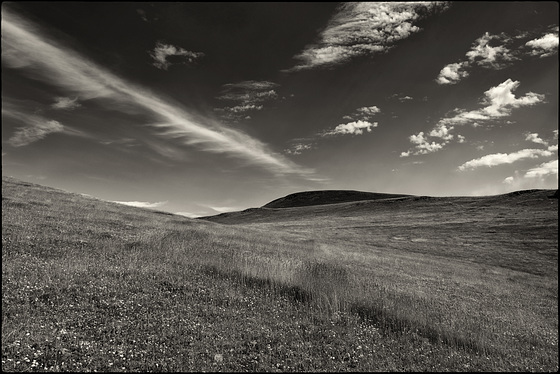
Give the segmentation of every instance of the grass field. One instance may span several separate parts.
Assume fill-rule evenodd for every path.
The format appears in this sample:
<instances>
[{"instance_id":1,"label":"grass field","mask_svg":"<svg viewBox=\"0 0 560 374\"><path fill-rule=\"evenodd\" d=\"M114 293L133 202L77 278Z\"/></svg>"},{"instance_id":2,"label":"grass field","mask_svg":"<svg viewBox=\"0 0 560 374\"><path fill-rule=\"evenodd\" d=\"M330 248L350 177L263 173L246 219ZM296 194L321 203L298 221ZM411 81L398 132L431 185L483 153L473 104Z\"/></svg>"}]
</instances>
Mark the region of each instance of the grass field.
<instances>
[{"instance_id":1,"label":"grass field","mask_svg":"<svg viewBox=\"0 0 560 374\"><path fill-rule=\"evenodd\" d=\"M2 177L2 371L558 371L558 200L548 198L554 191L539 191L491 197L431 198L410 197L280 209L262 208L195 220L165 213L120 205Z\"/></svg>"}]
</instances>

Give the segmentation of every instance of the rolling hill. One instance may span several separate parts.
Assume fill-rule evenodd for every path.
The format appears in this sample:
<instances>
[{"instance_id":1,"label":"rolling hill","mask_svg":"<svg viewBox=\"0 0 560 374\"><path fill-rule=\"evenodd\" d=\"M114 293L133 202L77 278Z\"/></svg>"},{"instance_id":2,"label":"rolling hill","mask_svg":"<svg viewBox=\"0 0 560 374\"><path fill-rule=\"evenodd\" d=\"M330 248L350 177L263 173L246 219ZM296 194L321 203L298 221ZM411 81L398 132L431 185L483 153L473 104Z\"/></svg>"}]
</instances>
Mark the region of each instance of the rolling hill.
<instances>
[{"instance_id":1,"label":"rolling hill","mask_svg":"<svg viewBox=\"0 0 560 374\"><path fill-rule=\"evenodd\" d=\"M554 191L533 190L488 197L438 197L404 196L324 204L324 197L315 205L266 207L196 219L108 202L82 195L2 177L2 371L374 371L558 371L558 200L550 198Z\"/></svg>"},{"instance_id":2,"label":"rolling hill","mask_svg":"<svg viewBox=\"0 0 560 374\"><path fill-rule=\"evenodd\" d=\"M350 190L321 190L319 191L309 191L294 193L272 201L263 206L265 208L283 208L305 206L318 205L333 204L366 200L373 200L393 198L404 197L409 195L396 194L378 193L366 192Z\"/></svg>"}]
</instances>

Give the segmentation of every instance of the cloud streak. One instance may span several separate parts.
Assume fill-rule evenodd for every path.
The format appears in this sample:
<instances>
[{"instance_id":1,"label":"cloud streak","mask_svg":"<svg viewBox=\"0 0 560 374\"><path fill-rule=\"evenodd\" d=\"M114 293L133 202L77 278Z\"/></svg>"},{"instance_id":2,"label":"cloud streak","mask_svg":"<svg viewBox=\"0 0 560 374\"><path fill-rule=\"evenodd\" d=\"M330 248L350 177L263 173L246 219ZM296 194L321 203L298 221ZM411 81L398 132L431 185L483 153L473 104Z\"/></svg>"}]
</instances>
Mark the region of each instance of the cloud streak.
<instances>
[{"instance_id":1,"label":"cloud streak","mask_svg":"<svg viewBox=\"0 0 560 374\"><path fill-rule=\"evenodd\" d=\"M421 29L415 23L430 13L447 8L447 3L443 2L355 2L351 3L343 3L318 37L318 42L305 47L303 51L294 57L299 63L284 72L289 72L335 65L344 63L355 57L386 52L390 49L399 41L407 38Z\"/></svg>"},{"instance_id":2,"label":"cloud streak","mask_svg":"<svg viewBox=\"0 0 560 374\"><path fill-rule=\"evenodd\" d=\"M82 106L77 100L79 99L77 98L71 99L67 97L56 97L55 99L56 101L50 106L54 109L57 109L70 110L78 108Z\"/></svg>"},{"instance_id":3,"label":"cloud streak","mask_svg":"<svg viewBox=\"0 0 560 374\"><path fill-rule=\"evenodd\" d=\"M115 203L130 206L142 208L157 208L162 206L168 203L168 201L156 202L155 203L139 201L112 201Z\"/></svg>"},{"instance_id":4,"label":"cloud streak","mask_svg":"<svg viewBox=\"0 0 560 374\"><path fill-rule=\"evenodd\" d=\"M53 40L49 40L44 37L45 33L27 21L19 17L4 7L2 17L2 60L6 67L25 69L26 73L32 77L65 89L85 100L99 98L110 99L113 106L117 103L130 107L149 112L158 119L151 126L164 131L158 135L171 139L180 139L183 144L196 146L204 151L231 156L244 161L247 164L259 166L277 175L294 174L312 181L314 172L309 169L302 168L281 155L270 151L265 144L241 132L226 128L215 121L208 119L197 119L177 105L173 105L138 86L124 80L74 52L63 47Z\"/></svg>"},{"instance_id":5,"label":"cloud streak","mask_svg":"<svg viewBox=\"0 0 560 374\"><path fill-rule=\"evenodd\" d=\"M534 159L540 157L549 157L553 155L552 151L540 149L524 149L519 151L507 154L508 153L501 153L491 154L475 159L466 162L458 167L458 171L472 170L481 167L491 167L504 164L510 164L525 159Z\"/></svg>"},{"instance_id":6,"label":"cloud streak","mask_svg":"<svg viewBox=\"0 0 560 374\"><path fill-rule=\"evenodd\" d=\"M236 102L238 105L215 108L215 111L223 113L221 117L226 120L229 120L235 123L242 119L250 119L247 112L263 110L264 106L261 103L278 99L278 94L273 88L278 87L278 84L267 81L254 81L250 80L241 82L224 84L222 87L221 95L216 98L220 100Z\"/></svg>"}]
</instances>

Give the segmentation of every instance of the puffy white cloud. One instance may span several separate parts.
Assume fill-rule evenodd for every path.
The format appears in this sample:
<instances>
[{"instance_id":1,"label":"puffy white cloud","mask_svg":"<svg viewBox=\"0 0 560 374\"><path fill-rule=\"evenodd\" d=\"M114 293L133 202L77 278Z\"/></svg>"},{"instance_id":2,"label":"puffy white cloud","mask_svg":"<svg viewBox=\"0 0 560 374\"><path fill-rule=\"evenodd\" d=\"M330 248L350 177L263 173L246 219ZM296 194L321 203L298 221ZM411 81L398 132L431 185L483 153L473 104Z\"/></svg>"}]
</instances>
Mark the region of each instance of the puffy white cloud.
<instances>
[{"instance_id":1,"label":"puffy white cloud","mask_svg":"<svg viewBox=\"0 0 560 374\"><path fill-rule=\"evenodd\" d=\"M367 121L357 120L359 121L350 122L345 124L341 124L337 126L332 130L325 132L322 136L332 135L347 134L351 134L358 135L363 134L364 128L367 132L371 132L371 128L374 128L378 126L378 122L371 123Z\"/></svg>"},{"instance_id":2,"label":"puffy white cloud","mask_svg":"<svg viewBox=\"0 0 560 374\"><path fill-rule=\"evenodd\" d=\"M510 65L514 61L519 60L527 55L545 57L557 53L558 49L558 27L554 27L551 31L540 37L528 41L523 44L522 39L527 39L530 35L534 35L534 32L523 31L518 33L518 35L510 36L504 33L497 35L493 35L487 32L481 37L474 42L470 50L465 53L466 60L446 65L440 72L435 81L440 84L454 84L469 76L467 69L477 66L493 69L502 69Z\"/></svg>"},{"instance_id":3,"label":"puffy white cloud","mask_svg":"<svg viewBox=\"0 0 560 374\"><path fill-rule=\"evenodd\" d=\"M78 98L71 99L67 97L59 97L55 98L56 102L50 106L53 108L56 109L65 109L69 110L74 109L81 107L81 103L77 102Z\"/></svg>"},{"instance_id":4,"label":"puffy white cloud","mask_svg":"<svg viewBox=\"0 0 560 374\"><path fill-rule=\"evenodd\" d=\"M516 98L513 93L519 86L520 82L509 79L495 87L490 88L485 94L486 98L483 102L488 105L482 109L482 112L491 116L492 117L500 117L510 115L510 108L518 108L524 106L530 106L543 101L544 99L544 95L531 92L522 97Z\"/></svg>"},{"instance_id":5,"label":"puffy white cloud","mask_svg":"<svg viewBox=\"0 0 560 374\"><path fill-rule=\"evenodd\" d=\"M490 67L496 69L500 69L508 65L512 61L516 59L512 52L504 45L491 46L490 44L494 39L501 43L507 42L509 38L498 35L492 35L486 32L482 37L476 40L470 51L466 53L468 60L473 63L483 67Z\"/></svg>"},{"instance_id":6,"label":"puffy white cloud","mask_svg":"<svg viewBox=\"0 0 560 374\"><path fill-rule=\"evenodd\" d=\"M343 3L320 34L317 43L306 46L304 50L294 57L301 62L287 71L295 71L343 63L357 56L368 55L374 53L381 53L390 49L398 41L406 38L421 29L414 24L430 12L446 9L447 4L443 2L357 2L352 3Z\"/></svg>"},{"instance_id":7,"label":"puffy white cloud","mask_svg":"<svg viewBox=\"0 0 560 374\"><path fill-rule=\"evenodd\" d=\"M528 170L524 177L527 178L535 178L542 177L550 175L558 175L558 160L553 160L548 162L543 163L536 167Z\"/></svg>"},{"instance_id":8,"label":"puffy white cloud","mask_svg":"<svg viewBox=\"0 0 560 374\"><path fill-rule=\"evenodd\" d=\"M554 33L548 33L543 36L539 38L528 41L525 45L532 48L531 54L536 56L545 57L550 56L558 52L559 38L558 32Z\"/></svg>"},{"instance_id":9,"label":"puffy white cloud","mask_svg":"<svg viewBox=\"0 0 560 374\"><path fill-rule=\"evenodd\" d=\"M449 132L455 128L453 126L449 127L443 124L440 124L430 132L429 135L433 137L437 137L447 141L453 139L454 135Z\"/></svg>"},{"instance_id":10,"label":"puffy white cloud","mask_svg":"<svg viewBox=\"0 0 560 374\"><path fill-rule=\"evenodd\" d=\"M363 115L367 117L370 117L376 114L380 113L380 109L376 106L372 106L368 107L365 107L359 108L356 110L358 113Z\"/></svg>"},{"instance_id":11,"label":"puffy white cloud","mask_svg":"<svg viewBox=\"0 0 560 374\"><path fill-rule=\"evenodd\" d=\"M453 63L446 66L440 71L439 75L436 79L436 82L440 84L454 84L458 82L463 78L468 77L469 73L463 69L469 64L463 61L462 63Z\"/></svg>"},{"instance_id":12,"label":"puffy white cloud","mask_svg":"<svg viewBox=\"0 0 560 374\"><path fill-rule=\"evenodd\" d=\"M168 57L173 56L183 56L182 63L192 63L204 56L204 53L200 52L194 52L186 50L180 47L178 47L158 41L153 51L149 52L150 56L154 59L153 65L158 68L163 70L167 70L170 65L175 64L168 61Z\"/></svg>"},{"instance_id":13,"label":"puffy white cloud","mask_svg":"<svg viewBox=\"0 0 560 374\"><path fill-rule=\"evenodd\" d=\"M539 137L538 133L527 133L525 139L525 140L533 142L539 144L548 145L548 143Z\"/></svg>"},{"instance_id":14,"label":"puffy white cloud","mask_svg":"<svg viewBox=\"0 0 560 374\"><path fill-rule=\"evenodd\" d=\"M409 138L411 143L415 144L416 151L403 152L403 154L423 154L437 151L443 148L454 137L451 131L457 126L471 124L475 127L481 127L481 123L510 115L513 108L518 108L526 106L531 106L544 101L545 95L530 92L521 97L516 97L513 93L519 86L519 81L514 81L509 79L496 86L491 88L485 92L482 102L485 106L479 109L468 111L461 109L455 109L453 116L440 119L433 129L425 136L423 131L417 135L413 135ZM427 136L438 138L443 140L443 142L429 142ZM465 138L457 136L457 140L462 143Z\"/></svg>"},{"instance_id":15,"label":"puffy white cloud","mask_svg":"<svg viewBox=\"0 0 560 374\"><path fill-rule=\"evenodd\" d=\"M400 157L407 157L411 155L416 155L432 153L437 151L443 148L447 141L440 143L436 143L435 141L429 142L427 135L423 132L417 133L419 134L409 136L409 139L412 144L415 144L415 150L410 150L405 152L401 152Z\"/></svg>"},{"instance_id":16,"label":"puffy white cloud","mask_svg":"<svg viewBox=\"0 0 560 374\"><path fill-rule=\"evenodd\" d=\"M551 151L539 149L524 149L519 151L507 154L508 153L501 153L491 154L475 159L466 162L457 168L461 171L469 169L473 169L484 166L489 167L505 164L510 164L523 159L532 159L540 157L548 157L552 155Z\"/></svg>"}]
</instances>

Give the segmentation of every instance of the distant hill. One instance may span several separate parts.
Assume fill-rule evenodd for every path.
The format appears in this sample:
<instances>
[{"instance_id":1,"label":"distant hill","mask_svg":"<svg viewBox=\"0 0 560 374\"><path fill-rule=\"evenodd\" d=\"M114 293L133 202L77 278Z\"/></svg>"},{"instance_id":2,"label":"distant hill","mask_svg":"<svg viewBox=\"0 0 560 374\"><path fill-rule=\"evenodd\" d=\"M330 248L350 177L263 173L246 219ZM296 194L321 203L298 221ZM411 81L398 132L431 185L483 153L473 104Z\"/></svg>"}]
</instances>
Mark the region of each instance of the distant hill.
<instances>
[{"instance_id":1,"label":"distant hill","mask_svg":"<svg viewBox=\"0 0 560 374\"><path fill-rule=\"evenodd\" d=\"M367 200L375 200L393 198L407 197L411 195L397 194L377 193L348 190L321 190L319 191L309 191L294 193L272 201L263 206L263 208L288 208L319 205L334 204Z\"/></svg>"}]
</instances>

